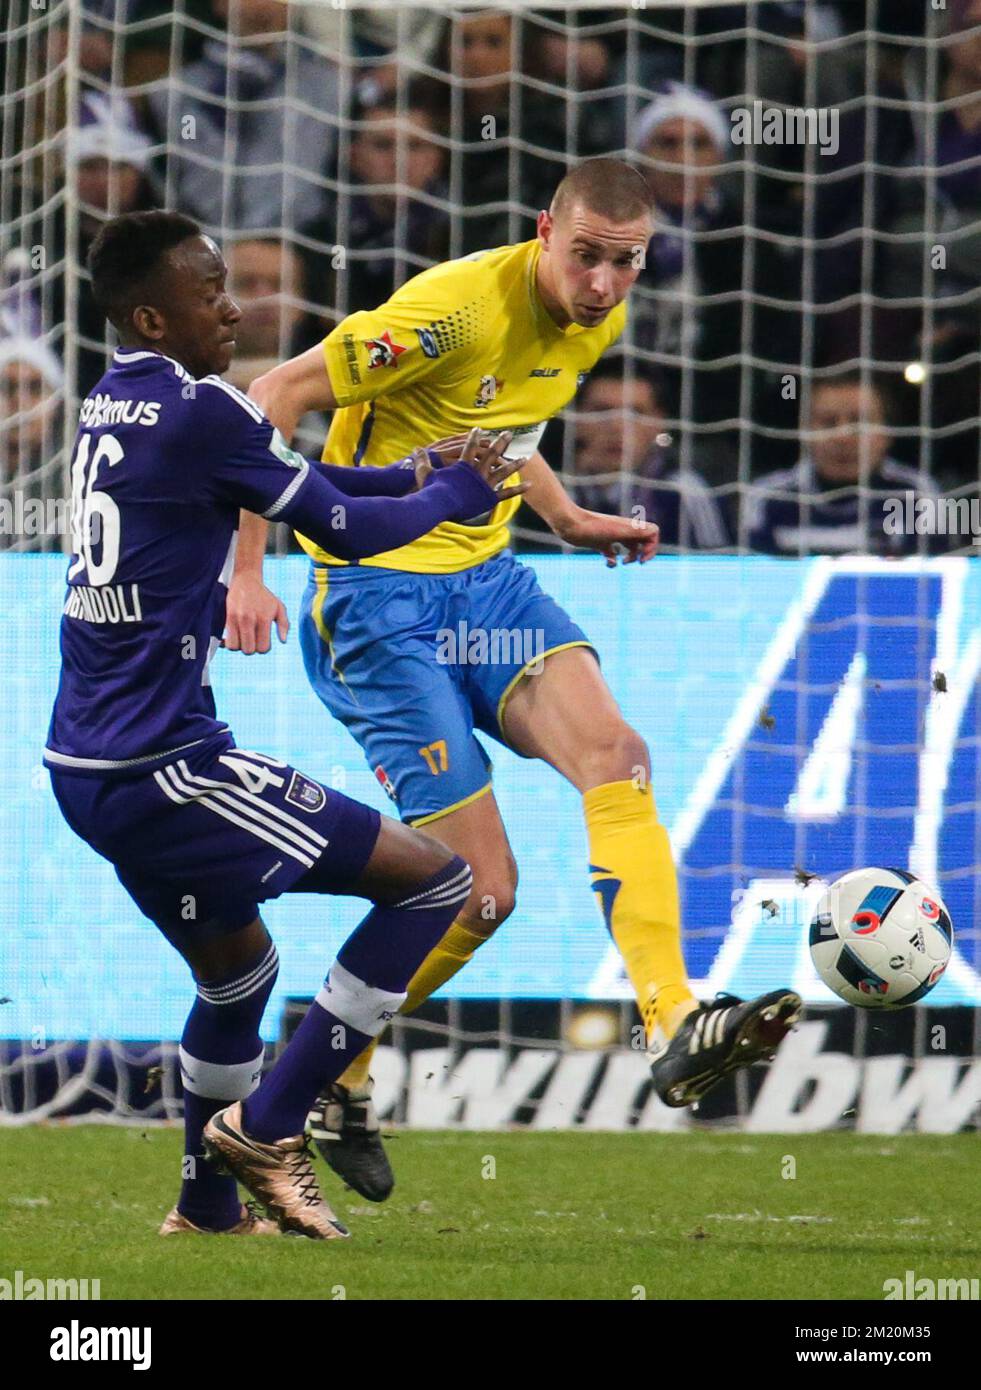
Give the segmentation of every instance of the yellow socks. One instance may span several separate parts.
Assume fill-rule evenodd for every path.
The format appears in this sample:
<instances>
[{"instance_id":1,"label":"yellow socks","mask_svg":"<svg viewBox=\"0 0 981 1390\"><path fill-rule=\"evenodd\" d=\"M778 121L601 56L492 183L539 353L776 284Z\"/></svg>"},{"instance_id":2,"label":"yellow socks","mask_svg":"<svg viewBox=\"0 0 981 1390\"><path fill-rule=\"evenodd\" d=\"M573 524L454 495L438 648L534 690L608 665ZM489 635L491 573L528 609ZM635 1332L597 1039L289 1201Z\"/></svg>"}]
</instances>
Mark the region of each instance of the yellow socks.
<instances>
[{"instance_id":1,"label":"yellow socks","mask_svg":"<svg viewBox=\"0 0 981 1390\"><path fill-rule=\"evenodd\" d=\"M629 780L605 784L587 791L583 798L590 853L590 872L608 929L625 962L648 1039L657 1027L670 1038L696 1002L690 990L681 949L677 882L668 834L658 821L652 792ZM410 1013L464 966L488 937L457 921L425 960L410 983L402 1013ZM366 1088L377 1039L350 1065L339 1081L354 1093Z\"/></svg>"},{"instance_id":2,"label":"yellow socks","mask_svg":"<svg viewBox=\"0 0 981 1390\"><path fill-rule=\"evenodd\" d=\"M670 1038L696 1001L690 990L681 949L677 881L668 834L658 821L652 791L629 780L604 784L584 792L583 802L589 842L591 879L609 931L624 960L648 1039L657 1026Z\"/></svg>"},{"instance_id":3,"label":"yellow socks","mask_svg":"<svg viewBox=\"0 0 981 1390\"><path fill-rule=\"evenodd\" d=\"M409 1014L460 970L472 957L475 951L487 940L490 933L482 935L457 921L452 924L440 942L430 953L419 968L409 984L407 998L400 1012ZM338 1081L350 1091L357 1092L367 1087L373 1055L378 1042L377 1037L350 1065Z\"/></svg>"}]
</instances>

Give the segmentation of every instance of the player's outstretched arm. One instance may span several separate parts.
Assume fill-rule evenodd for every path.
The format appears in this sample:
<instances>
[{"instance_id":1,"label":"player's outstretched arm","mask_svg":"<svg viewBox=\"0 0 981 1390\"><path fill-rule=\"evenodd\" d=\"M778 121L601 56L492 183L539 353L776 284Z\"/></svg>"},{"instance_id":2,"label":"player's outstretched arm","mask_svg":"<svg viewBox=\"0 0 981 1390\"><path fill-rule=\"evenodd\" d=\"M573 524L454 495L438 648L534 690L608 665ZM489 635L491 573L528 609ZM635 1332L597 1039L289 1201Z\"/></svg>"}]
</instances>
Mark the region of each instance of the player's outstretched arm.
<instances>
[{"instance_id":1,"label":"player's outstretched arm","mask_svg":"<svg viewBox=\"0 0 981 1390\"><path fill-rule=\"evenodd\" d=\"M228 650L241 650L244 654L265 653L270 649L272 624L276 625L280 641L286 641L289 623L284 604L264 585L262 577L269 523L260 516L242 511L234 571L227 598L224 643ZM300 419L310 410L333 410L337 404L327 372L322 345L317 345L252 381L248 394L260 407L287 442L291 440Z\"/></svg>"},{"instance_id":2,"label":"player's outstretched arm","mask_svg":"<svg viewBox=\"0 0 981 1390\"><path fill-rule=\"evenodd\" d=\"M509 460L503 456L512 435L508 431L489 441L474 430L460 461L434 473L420 491L398 498L371 496L355 497L337 490L320 469L313 472L291 501L277 513L331 553L345 560L362 559L410 543L444 521L465 521L524 491L522 484L503 486L522 465L523 460Z\"/></svg>"},{"instance_id":3,"label":"player's outstretched arm","mask_svg":"<svg viewBox=\"0 0 981 1390\"><path fill-rule=\"evenodd\" d=\"M242 511L240 521L235 570L226 603L225 647L248 655L270 651L272 628L275 624L280 641L285 642L290 628L285 607L277 596L264 585L261 575L269 522L252 512ZM435 471L460 460L464 453L467 439L461 436L424 449L418 449L408 458L386 467L356 468L311 462L312 466L341 492L350 497L404 497L424 486ZM497 495L499 501L524 491L522 486Z\"/></svg>"},{"instance_id":4,"label":"player's outstretched arm","mask_svg":"<svg viewBox=\"0 0 981 1390\"><path fill-rule=\"evenodd\" d=\"M359 468L321 463L314 466L342 492L349 496L371 496L402 497L422 486L426 478L433 470L433 463L427 450L417 449L412 455L385 467L369 467ZM441 467L443 462L458 461L458 453L454 460L442 460L437 454L435 467Z\"/></svg>"},{"instance_id":5,"label":"player's outstretched arm","mask_svg":"<svg viewBox=\"0 0 981 1390\"><path fill-rule=\"evenodd\" d=\"M599 551L606 557L608 566L615 566L620 556L627 563L638 560L642 563L656 554L659 532L657 525L640 518L625 518L589 511L575 503L540 452L535 452L522 472L528 488L525 500L559 538L570 545Z\"/></svg>"}]
</instances>

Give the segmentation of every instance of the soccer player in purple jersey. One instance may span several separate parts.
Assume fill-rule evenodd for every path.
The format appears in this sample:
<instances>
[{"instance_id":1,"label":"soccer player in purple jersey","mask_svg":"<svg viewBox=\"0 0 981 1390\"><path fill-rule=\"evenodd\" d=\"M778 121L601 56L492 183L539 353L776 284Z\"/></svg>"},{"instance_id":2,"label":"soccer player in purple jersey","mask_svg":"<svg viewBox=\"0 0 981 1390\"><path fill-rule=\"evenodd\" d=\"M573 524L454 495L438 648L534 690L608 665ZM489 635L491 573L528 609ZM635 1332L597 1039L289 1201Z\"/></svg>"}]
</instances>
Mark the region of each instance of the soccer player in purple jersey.
<instances>
[{"instance_id":1,"label":"soccer player in purple jersey","mask_svg":"<svg viewBox=\"0 0 981 1390\"><path fill-rule=\"evenodd\" d=\"M57 802L70 826L113 866L134 902L188 961L198 990L180 1042L187 1159L182 1193L160 1232L264 1234L277 1228L240 1204L236 1178L277 1217L279 1228L324 1240L348 1234L319 1193L302 1130L309 1106L399 1010L409 980L466 900L472 879L468 864L437 841L327 788L277 759L237 748L229 728L217 719L208 668L222 631L240 507L284 520L353 560L416 539L441 521L473 518L524 487L504 484L518 465L502 457L508 435L428 460L423 451L389 468L356 471L308 461L288 447L257 406L220 379L231 359L240 311L225 289L226 266L218 248L191 219L163 211L118 217L105 226L89 253L94 296L121 338L110 368L83 403L72 463L73 549L61 630L62 672L44 756ZM277 955L257 905L286 892L344 893L367 898L374 906L341 949L313 1005L275 1066L262 1078L261 1017L277 976Z\"/></svg>"}]
</instances>

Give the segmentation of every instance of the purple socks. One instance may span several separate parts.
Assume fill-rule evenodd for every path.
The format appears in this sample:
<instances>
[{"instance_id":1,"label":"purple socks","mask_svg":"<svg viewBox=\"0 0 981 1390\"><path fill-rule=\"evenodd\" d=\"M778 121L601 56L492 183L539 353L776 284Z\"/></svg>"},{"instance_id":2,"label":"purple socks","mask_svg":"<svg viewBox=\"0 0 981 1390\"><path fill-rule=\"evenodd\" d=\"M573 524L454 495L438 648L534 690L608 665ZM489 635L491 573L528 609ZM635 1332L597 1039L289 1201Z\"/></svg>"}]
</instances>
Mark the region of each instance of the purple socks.
<instances>
[{"instance_id":1,"label":"purple socks","mask_svg":"<svg viewBox=\"0 0 981 1390\"><path fill-rule=\"evenodd\" d=\"M405 1000L407 987L419 966L444 935L469 896L473 876L467 864L455 855L446 867L393 906L376 905L344 944L318 995L278 1061L244 1105L244 1127L252 1137L266 1144L302 1133L307 1114L322 1089L344 1072L351 1061L380 1033Z\"/></svg>"},{"instance_id":2,"label":"purple socks","mask_svg":"<svg viewBox=\"0 0 981 1390\"><path fill-rule=\"evenodd\" d=\"M201 1139L203 1128L213 1114L235 1100L244 1099L258 1086L262 1071L264 1051L259 1032L262 1016L278 973L278 955L271 942L259 959L233 976L197 984L197 998L186 1022L179 1051L184 1095L185 1143L182 1190L178 1205L182 1214L196 1225L216 1230L226 1229L239 1221L241 1204L234 1178L217 1174L205 1159Z\"/></svg>"}]
</instances>

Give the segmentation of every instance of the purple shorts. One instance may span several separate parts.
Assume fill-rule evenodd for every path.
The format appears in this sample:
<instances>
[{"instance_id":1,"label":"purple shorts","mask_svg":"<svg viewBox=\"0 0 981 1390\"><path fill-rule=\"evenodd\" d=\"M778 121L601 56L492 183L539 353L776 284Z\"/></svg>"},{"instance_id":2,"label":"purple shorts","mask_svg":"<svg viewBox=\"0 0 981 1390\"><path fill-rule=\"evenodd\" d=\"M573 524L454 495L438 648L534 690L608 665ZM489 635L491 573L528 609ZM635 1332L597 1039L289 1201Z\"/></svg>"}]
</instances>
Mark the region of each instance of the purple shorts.
<instances>
[{"instance_id":1,"label":"purple shorts","mask_svg":"<svg viewBox=\"0 0 981 1390\"><path fill-rule=\"evenodd\" d=\"M114 865L118 878L141 910L177 946L238 930L258 917L258 903L291 891L350 893L372 853L380 828L380 813L326 787L277 759L233 747L217 753L212 749L190 750L165 766L134 778L112 779L52 770L52 787L60 808L72 830Z\"/></svg>"}]
</instances>

